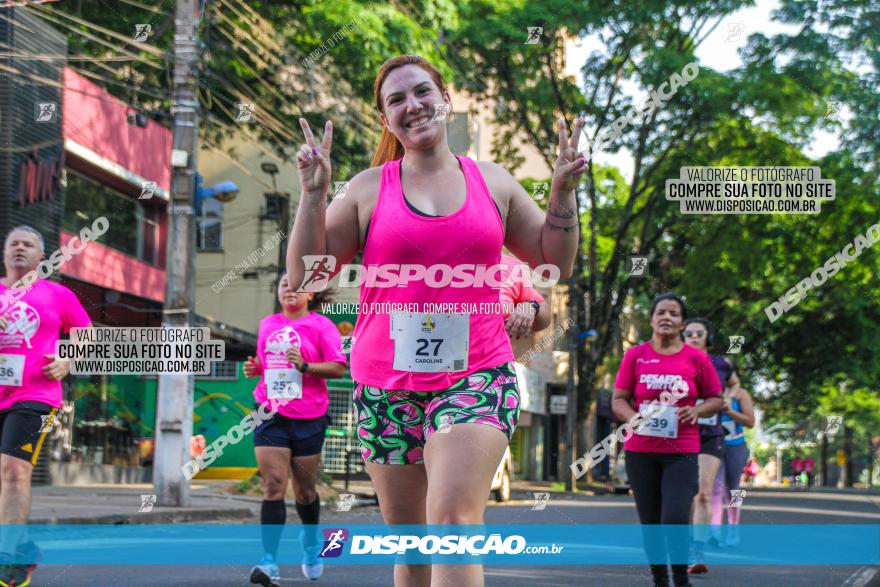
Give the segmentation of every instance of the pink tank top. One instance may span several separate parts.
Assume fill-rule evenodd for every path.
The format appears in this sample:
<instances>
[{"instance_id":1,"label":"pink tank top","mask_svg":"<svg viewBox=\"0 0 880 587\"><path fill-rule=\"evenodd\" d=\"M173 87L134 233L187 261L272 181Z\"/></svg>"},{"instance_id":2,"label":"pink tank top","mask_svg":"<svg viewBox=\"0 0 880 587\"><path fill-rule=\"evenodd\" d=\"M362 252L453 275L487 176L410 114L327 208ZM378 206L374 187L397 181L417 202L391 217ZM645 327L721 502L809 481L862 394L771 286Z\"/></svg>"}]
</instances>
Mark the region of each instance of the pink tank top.
<instances>
[{"instance_id":1,"label":"pink tank top","mask_svg":"<svg viewBox=\"0 0 880 587\"><path fill-rule=\"evenodd\" d=\"M464 205L451 215L440 217L420 216L409 209L404 200L400 180L400 159L383 164L379 192L363 254L365 273L379 265L448 265L463 275L480 273L479 266L490 267L500 263L504 234L503 224L484 180L476 164L467 157L457 157L464 173L467 187ZM394 369L395 343L392 339L390 312L376 311L391 305L422 308L453 304L461 308L488 308L499 305L499 288L479 281L469 287L430 287L430 279L410 280L405 287L371 287L362 283L360 291L360 313L354 330L351 357L351 377L359 383L388 390L443 391L475 371L499 366L513 360L513 353L500 312L472 311L467 313L468 330L467 366L458 372L415 372ZM430 317L421 324L431 325ZM443 277L437 272L435 282Z\"/></svg>"}]
</instances>

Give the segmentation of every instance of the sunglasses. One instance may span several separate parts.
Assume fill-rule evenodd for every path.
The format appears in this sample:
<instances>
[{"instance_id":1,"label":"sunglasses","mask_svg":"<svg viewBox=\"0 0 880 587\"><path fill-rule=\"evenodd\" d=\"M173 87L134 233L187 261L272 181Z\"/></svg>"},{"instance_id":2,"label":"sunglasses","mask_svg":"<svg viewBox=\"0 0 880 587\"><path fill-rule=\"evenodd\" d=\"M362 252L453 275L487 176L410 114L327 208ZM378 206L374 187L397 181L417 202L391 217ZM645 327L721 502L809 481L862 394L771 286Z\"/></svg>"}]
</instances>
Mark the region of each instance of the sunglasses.
<instances>
[{"instance_id":1,"label":"sunglasses","mask_svg":"<svg viewBox=\"0 0 880 587\"><path fill-rule=\"evenodd\" d=\"M686 338L690 338L695 336L697 337L701 337L705 335L706 331L701 329L699 330L686 330L684 331L684 335Z\"/></svg>"}]
</instances>

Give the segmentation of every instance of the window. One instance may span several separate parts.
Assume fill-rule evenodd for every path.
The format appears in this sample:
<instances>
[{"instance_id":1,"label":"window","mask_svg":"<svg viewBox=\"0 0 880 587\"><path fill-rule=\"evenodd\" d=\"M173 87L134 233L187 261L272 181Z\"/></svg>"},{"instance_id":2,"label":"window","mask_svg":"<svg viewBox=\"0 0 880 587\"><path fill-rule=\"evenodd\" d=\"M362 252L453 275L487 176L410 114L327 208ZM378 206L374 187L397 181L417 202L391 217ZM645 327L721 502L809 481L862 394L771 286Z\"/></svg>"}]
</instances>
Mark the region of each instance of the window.
<instances>
[{"instance_id":1,"label":"window","mask_svg":"<svg viewBox=\"0 0 880 587\"><path fill-rule=\"evenodd\" d=\"M199 250L222 250L223 246L223 204L219 201L213 198L202 199L202 207L197 228L197 242Z\"/></svg>"},{"instance_id":2,"label":"window","mask_svg":"<svg viewBox=\"0 0 880 587\"><path fill-rule=\"evenodd\" d=\"M102 216L107 218L109 226L107 232L95 241L131 256L151 263L155 262L156 250L145 251L144 242L144 225L148 218L151 225L149 242L155 246L155 237L153 233L158 229L157 219L154 213L144 211L141 203L131 197L99 183L77 172L67 169L67 180L65 202L65 212L62 229L77 235L83 227L90 226L95 219Z\"/></svg>"}]
</instances>

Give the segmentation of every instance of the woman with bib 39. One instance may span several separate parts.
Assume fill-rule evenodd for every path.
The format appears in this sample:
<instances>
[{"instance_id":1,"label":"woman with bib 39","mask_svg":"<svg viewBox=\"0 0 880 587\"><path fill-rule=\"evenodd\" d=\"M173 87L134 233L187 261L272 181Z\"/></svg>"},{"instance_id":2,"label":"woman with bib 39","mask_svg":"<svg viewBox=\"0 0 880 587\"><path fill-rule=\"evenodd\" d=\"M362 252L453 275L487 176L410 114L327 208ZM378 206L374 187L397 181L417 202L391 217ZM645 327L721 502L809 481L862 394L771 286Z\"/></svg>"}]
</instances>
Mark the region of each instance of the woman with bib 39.
<instances>
[{"instance_id":1,"label":"woman with bib 39","mask_svg":"<svg viewBox=\"0 0 880 587\"><path fill-rule=\"evenodd\" d=\"M624 422L637 422L625 443L627 472L645 539L645 549L650 561L654 586L668 587L669 576L667 562L671 558L674 586L689 587L687 561L688 547L688 528L691 504L698 487L698 456L700 444L697 422L699 418L715 415L722 407L721 385L707 354L686 344L680 338L686 316L685 303L672 293L655 297L651 310L652 339L631 348L625 354L615 381L612 404L615 415ZM649 526L663 523L666 531L660 534Z\"/></svg>"},{"instance_id":2,"label":"woman with bib 39","mask_svg":"<svg viewBox=\"0 0 880 587\"><path fill-rule=\"evenodd\" d=\"M578 240L578 221L574 190L586 163L576 146L584 122L575 122L571 140L560 120L559 150L546 217L518 182L500 166L453 155L447 143L445 114L450 108L449 92L437 69L421 57L406 54L388 61L380 68L373 90L384 130L372 167L353 177L345 197L325 206L330 177L331 122L327 121L322 142L317 144L305 120L301 122L306 139L297 156L303 190L286 259L293 287L307 287L320 263L305 265L306 255L332 256L338 270L362 249L368 280L361 286L360 309L351 351L359 440L386 524L481 524L491 481L518 419L519 398L512 364L513 356L500 312L425 312L426 304L499 305L498 267L503 245L533 268L549 263L563 279L571 273ZM397 587L441 586L476 587L483 585L482 565L395 565ZM439 285L452 272L454 281ZM416 311L397 311L401 304Z\"/></svg>"},{"instance_id":3,"label":"woman with bib 39","mask_svg":"<svg viewBox=\"0 0 880 587\"><path fill-rule=\"evenodd\" d=\"M317 580L324 570L318 556L321 543L317 530L320 514L320 499L316 491L321 454L328 422L326 417L329 401L326 379L343 377L346 364L339 332L331 320L310 310L319 305L325 295L289 292L287 276L282 274L276 291L283 312L268 316L261 321L258 332L257 357L249 357L244 366L245 377L261 377L253 393L257 404L273 406L278 412L254 429L254 445L263 488L261 518L264 559L251 570L250 582L268 587L279 584L280 574L276 561L279 543L286 519L285 496L288 478L292 480L296 510L303 524L302 541L305 550L301 569L306 579Z\"/></svg>"}]
</instances>

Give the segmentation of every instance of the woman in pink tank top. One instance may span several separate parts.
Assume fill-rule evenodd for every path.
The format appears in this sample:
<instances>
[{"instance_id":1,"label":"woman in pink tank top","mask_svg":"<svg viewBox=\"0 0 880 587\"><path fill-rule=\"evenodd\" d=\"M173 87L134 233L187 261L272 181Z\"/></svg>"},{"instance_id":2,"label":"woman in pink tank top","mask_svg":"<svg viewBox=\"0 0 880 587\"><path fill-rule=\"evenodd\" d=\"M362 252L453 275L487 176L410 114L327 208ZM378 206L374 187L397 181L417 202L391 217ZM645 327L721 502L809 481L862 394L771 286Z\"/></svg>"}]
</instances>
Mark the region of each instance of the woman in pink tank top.
<instances>
[{"instance_id":1,"label":"woman in pink tank top","mask_svg":"<svg viewBox=\"0 0 880 587\"><path fill-rule=\"evenodd\" d=\"M306 141L297 152L302 192L287 253L290 288L312 291L326 287L328 279L363 252L360 312L352 338L351 368L362 453L387 524L482 524L487 494L518 419L519 398L499 295L505 269L500 263L503 245L535 270L535 275L566 279L571 273L579 237L574 190L586 165L577 148L583 120L577 119L570 139L563 120L559 124L559 152L546 216L512 175L496 164L453 155L448 146L445 120L451 107L448 89L436 68L419 56L405 55L389 60L380 68L374 86L376 104L384 129L372 167L354 176L344 194L326 206L331 174L332 123L327 120L320 144L304 119L300 120ZM395 567L395 585L452 584L465 587L483 585L482 565L399 565Z\"/></svg>"}]
</instances>

